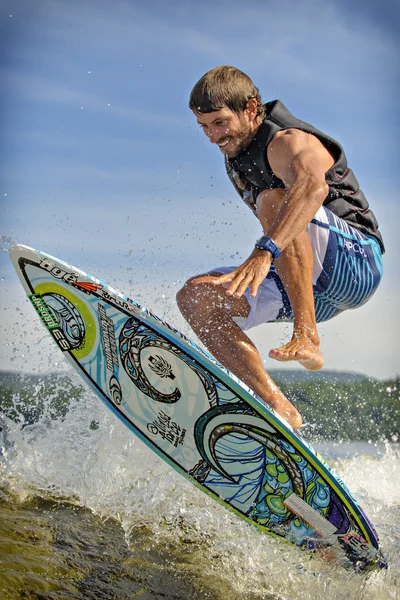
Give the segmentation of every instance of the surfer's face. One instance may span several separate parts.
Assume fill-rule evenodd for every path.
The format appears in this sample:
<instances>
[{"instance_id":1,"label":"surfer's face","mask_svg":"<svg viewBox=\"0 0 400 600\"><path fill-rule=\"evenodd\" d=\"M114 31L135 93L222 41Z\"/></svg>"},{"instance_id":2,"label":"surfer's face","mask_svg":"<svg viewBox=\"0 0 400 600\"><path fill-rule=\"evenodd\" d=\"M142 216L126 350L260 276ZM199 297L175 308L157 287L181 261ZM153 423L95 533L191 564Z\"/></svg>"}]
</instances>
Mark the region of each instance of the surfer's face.
<instances>
[{"instance_id":1,"label":"surfer's face","mask_svg":"<svg viewBox=\"0 0 400 600\"><path fill-rule=\"evenodd\" d=\"M246 109L243 113L237 114L227 107L223 107L222 109L208 113L201 113L194 111L197 121L211 142L218 145L222 153L226 155L231 159L237 157L250 143L258 126L254 117L252 110Z\"/></svg>"}]
</instances>

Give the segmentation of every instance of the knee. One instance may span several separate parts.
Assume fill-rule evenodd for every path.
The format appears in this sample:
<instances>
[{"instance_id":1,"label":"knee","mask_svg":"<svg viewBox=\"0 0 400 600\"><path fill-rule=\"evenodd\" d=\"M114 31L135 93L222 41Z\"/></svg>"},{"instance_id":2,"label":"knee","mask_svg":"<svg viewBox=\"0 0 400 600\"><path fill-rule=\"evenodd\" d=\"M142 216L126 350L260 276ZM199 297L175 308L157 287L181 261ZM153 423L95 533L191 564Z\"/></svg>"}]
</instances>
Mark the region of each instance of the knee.
<instances>
[{"instance_id":1,"label":"knee","mask_svg":"<svg viewBox=\"0 0 400 600\"><path fill-rule=\"evenodd\" d=\"M185 283L181 289L177 292L176 299L178 307L183 316L186 317L193 313L195 305L199 302L200 296L199 285L195 284L194 278L191 278Z\"/></svg>"},{"instance_id":2,"label":"knee","mask_svg":"<svg viewBox=\"0 0 400 600\"><path fill-rule=\"evenodd\" d=\"M222 307L223 303L221 299L221 292L214 286L209 283L204 282L200 283L197 282L198 276L195 276L187 281L177 294L176 299L178 307L185 319L191 322L195 316L206 320L214 315L216 311Z\"/></svg>"}]
</instances>

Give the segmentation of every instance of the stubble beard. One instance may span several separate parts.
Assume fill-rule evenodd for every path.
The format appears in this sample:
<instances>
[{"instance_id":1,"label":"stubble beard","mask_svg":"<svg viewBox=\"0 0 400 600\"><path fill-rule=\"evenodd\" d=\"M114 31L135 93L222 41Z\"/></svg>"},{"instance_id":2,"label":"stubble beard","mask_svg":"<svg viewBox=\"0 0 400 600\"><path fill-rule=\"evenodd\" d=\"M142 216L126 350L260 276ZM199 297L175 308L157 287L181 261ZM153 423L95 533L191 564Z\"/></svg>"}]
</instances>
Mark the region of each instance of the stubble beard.
<instances>
[{"instance_id":1,"label":"stubble beard","mask_svg":"<svg viewBox=\"0 0 400 600\"><path fill-rule=\"evenodd\" d=\"M247 125L243 125L242 129L231 139L235 142L232 150L228 150L224 152L229 159L234 159L238 157L250 144L254 136L254 133L251 128Z\"/></svg>"}]
</instances>

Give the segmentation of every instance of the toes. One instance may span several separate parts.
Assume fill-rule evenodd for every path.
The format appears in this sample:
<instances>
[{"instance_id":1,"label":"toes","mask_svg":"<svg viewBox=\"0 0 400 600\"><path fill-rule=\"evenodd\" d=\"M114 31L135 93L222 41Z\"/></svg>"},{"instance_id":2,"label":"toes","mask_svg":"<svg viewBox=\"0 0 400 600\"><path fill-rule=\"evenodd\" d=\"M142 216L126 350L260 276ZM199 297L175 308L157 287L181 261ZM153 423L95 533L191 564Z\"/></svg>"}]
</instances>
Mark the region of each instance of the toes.
<instances>
[{"instance_id":1,"label":"toes","mask_svg":"<svg viewBox=\"0 0 400 600\"><path fill-rule=\"evenodd\" d=\"M275 350L269 352L269 357L276 360L283 362L285 362L293 359L286 353Z\"/></svg>"},{"instance_id":2,"label":"toes","mask_svg":"<svg viewBox=\"0 0 400 600\"><path fill-rule=\"evenodd\" d=\"M280 348L271 349L268 356L273 359L281 362L298 361L302 366L308 370L318 370L322 368L324 363L322 356L304 348L299 348L298 344L290 344L290 343Z\"/></svg>"}]
</instances>

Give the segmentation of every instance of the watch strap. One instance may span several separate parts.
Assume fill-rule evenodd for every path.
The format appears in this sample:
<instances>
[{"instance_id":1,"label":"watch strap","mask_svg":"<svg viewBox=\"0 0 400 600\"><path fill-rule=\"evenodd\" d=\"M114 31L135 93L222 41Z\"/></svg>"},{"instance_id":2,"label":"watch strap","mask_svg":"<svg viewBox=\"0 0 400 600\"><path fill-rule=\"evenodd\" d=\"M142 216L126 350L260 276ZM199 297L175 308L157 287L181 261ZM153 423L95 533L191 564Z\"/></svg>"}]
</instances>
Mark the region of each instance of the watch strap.
<instances>
[{"instance_id":1,"label":"watch strap","mask_svg":"<svg viewBox=\"0 0 400 600\"><path fill-rule=\"evenodd\" d=\"M281 253L281 251L274 241L270 236L264 235L256 241L255 247L262 250L266 250L270 252L272 255L273 259L276 259Z\"/></svg>"}]
</instances>

